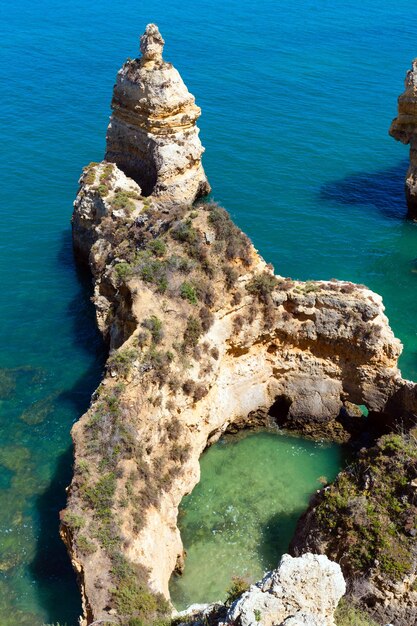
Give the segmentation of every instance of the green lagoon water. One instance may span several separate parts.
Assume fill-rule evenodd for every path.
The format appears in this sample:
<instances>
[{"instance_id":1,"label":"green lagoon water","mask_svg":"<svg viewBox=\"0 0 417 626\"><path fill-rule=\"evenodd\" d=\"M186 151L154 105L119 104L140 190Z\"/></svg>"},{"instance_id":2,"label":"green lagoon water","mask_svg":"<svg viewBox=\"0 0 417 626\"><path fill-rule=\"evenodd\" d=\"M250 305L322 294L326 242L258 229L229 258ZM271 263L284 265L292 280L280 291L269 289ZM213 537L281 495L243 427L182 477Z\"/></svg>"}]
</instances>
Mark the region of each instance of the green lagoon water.
<instances>
[{"instance_id":1,"label":"green lagoon water","mask_svg":"<svg viewBox=\"0 0 417 626\"><path fill-rule=\"evenodd\" d=\"M233 438L228 437L211 447L201 458L201 480L190 495L184 498L180 511L180 529L187 553L185 572L181 577L175 576L171 579L170 592L174 604L179 611L191 604L223 600L234 576L242 577L249 582L255 582L269 569L277 565L280 556L287 551L298 518L307 506L310 495L321 486L321 481L334 479L343 461L342 448L334 444L318 443L271 432L241 434Z\"/></svg>"},{"instance_id":2,"label":"green lagoon water","mask_svg":"<svg viewBox=\"0 0 417 626\"><path fill-rule=\"evenodd\" d=\"M102 159L115 74L126 57L138 54L138 36L148 22L157 22L166 41L165 57L178 68L202 109L201 136L206 149L204 163L216 200L223 204L279 274L301 279L334 277L362 282L382 294L393 329L405 345L401 365L404 375L417 380L417 225L406 220L403 187L407 150L387 136L407 67L417 54L415 30L417 8L407 0L350 0L343 2L309 0L249 2L245 0L160 1L87 3L81 0L3 0L0 4L0 88L1 165L0 314L0 626L37 626L58 621L75 626L80 609L79 595L68 558L58 536L58 515L65 502L65 488L71 480L71 427L86 408L103 369L103 350L96 332L88 285L74 270L69 222L81 166ZM276 461L293 477L283 503L277 496L278 476L270 479L259 528L283 509L300 510L321 471L309 467L308 443L305 454ZM254 468L262 457L263 439L247 439L229 449L232 454L253 441L246 453L246 466ZM338 454L330 448L317 451L330 476L339 466ZM203 476L214 476L215 454L229 454L219 446L203 458ZM267 564L258 547L247 558L254 576ZM215 477L212 510L221 512L222 492ZM221 577L225 565L219 562L207 568L207 576ZM262 503L255 488L246 485L247 497ZM286 509L289 497L294 497L294 509ZM206 529L208 543L215 519ZM287 445L275 438L277 450Z\"/></svg>"}]
</instances>

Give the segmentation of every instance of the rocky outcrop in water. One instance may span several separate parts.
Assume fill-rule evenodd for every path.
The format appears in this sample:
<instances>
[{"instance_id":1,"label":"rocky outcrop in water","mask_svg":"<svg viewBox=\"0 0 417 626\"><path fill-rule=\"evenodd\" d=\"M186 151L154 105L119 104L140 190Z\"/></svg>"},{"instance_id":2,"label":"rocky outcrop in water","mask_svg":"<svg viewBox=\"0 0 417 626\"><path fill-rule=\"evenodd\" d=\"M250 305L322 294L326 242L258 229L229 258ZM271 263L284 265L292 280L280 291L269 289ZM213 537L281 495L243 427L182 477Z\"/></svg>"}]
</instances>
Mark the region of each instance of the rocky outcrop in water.
<instances>
[{"instance_id":1,"label":"rocky outcrop in water","mask_svg":"<svg viewBox=\"0 0 417 626\"><path fill-rule=\"evenodd\" d=\"M171 187L154 186L152 195L144 197L138 175L131 179L125 162L112 162L92 163L83 171L72 220L76 255L91 267L98 324L111 349L104 380L94 395L90 410L74 425L75 467L66 510L62 514L62 533L80 580L86 624L100 619L122 624L159 621L170 614L168 582L173 571L183 568L183 549L177 525L178 506L199 480L199 455L228 429L277 423L312 436L345 441L365 428L362 414L352 410L352 403L367 406L373 419L384 423L413 416L417 409L416 386L402 379L396 364L402 347L391 331L380 296L365 287L342 281L297 282L275 274L222 208L212 202L191 206L195 193L177 194L178 170ZM134 77L146 71L148 84L160 83L160 35L152 26L142 41L143 62L135 61L127 92L138 94ZM197 189L202 174L201 163L182 184L182 190ZM137 109L132 105L132 111L150 111L153 100L153 90L143 92ZM112 125L119 113L127 144L135 131L116 106ZM173 152L157 152L171 173ZM143 159L154 159L154 145L142 145ZM129 63L122 70L120 86L132 68Z\"/></svg>"},{"instance_id":2,"label":"rocky outcrop in water","mask_svg":"<svg viewBox=\"0 0 417 626\"><path fill-rule=\"evenodd\" d=\"M334 615L337 606L346 589L345 582L339 565L331 561L325 556L306 554L297 559L284 554L277 569L267 573L261 581L252 586L228 608L224 605L216 604L198 608L192 608L179 614L180 626L215 624L219 626L253 626L257 624L264 626L335 626Z\"/></svg>"},{"instance_id":3,"label":"rocky outcrop in water","mask_svg":"<svg viewBox=\"0 0 417 626\"><path fill-rule=\"evenodd\" d=\"M407 73L405 81L405 92L398 97L398 115L392 122L389 132L391 136L402 143L410 145L410 164L406 175L405 190L409 216L417 220L417 59L412 62L412 68Z\"/></svg>"},{"instance_id":4,"label":"rocky outcrop in water","mask_svg":"<svg viewBox=\"0 0 417 626\"><path fill-rule=\"evenodd\" d=\"M106 160L114 163L126 174L139 183L144 194L162 198L170 202L190 202L210 192L210 188L201 163L203 148L198 136L199 131L196 122L201 112L176 69L162 58L164 41L156 25L150 24L141 38L140 47L142 54L141 58L127 61L119 71L113 93L112 107L113 111L107 133Z\"/></svg>"}]
</instances>

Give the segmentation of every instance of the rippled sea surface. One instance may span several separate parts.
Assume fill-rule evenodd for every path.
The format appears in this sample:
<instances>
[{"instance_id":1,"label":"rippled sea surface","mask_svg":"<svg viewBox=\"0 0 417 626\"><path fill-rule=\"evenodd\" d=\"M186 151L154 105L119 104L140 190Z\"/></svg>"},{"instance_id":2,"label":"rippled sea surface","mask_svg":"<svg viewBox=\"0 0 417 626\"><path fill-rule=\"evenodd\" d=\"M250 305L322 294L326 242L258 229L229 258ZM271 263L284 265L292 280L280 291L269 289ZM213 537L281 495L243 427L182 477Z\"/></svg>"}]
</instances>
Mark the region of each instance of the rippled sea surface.
<instances>
[{"instance_id":1,"label":"rippled sea surface","mask_svg":"<svg viewBox=\"0 0 417 626\"><path fill-rule=\"evenodd\" d=\"M137 56L137 37L149 21L157 21L166 40L165 58L175 64L203 110L200 135L206 148L205 165L216 200L224 204L278 273L296 278L344 278L364 283L382 294L393 329L405 345L401 365L405 376L417 379L416 311L417 307L417 226L404 219L403 179L408 151L386 135L406 71L417 50L415 31L417 8L409 1L350 0L340 3L323 0L264 1L258 4L244 0L109 2L3 0L0 6L1 53L0 60L1 189L0 296L0 623L5 626L34 626L58 621L75 626L80 605L74 577L58 534L58 511L65 503L65 487L71 479L70 427L84 410L102 371L103 351L94 324L87 285L77 276L72 259L69 220L81 166L103 156L111 92L117 70L127 56Z\"/></svg>"},{"instance_id":2,"label":"rippled sea surface","mask_svg":"<svg viewBox=\"0 0 417 626\"><path fill-rule=\"evenodd\" d=\"M179 611L192 604L223 600L235 576L251 583L261 578L265 572L277 564L281 555L286 552L299 517L308 504L309 496L325 482L333 480L343 463L343 454L339 445L314 442L268 432L241 434L231 439L222 440L206 452L201 459L201 480L192 493L183 500L179 518L183 541L187 551L184 574L180 577L173 576L170 588L172 601Z\"/></svg>"}]
</instances>

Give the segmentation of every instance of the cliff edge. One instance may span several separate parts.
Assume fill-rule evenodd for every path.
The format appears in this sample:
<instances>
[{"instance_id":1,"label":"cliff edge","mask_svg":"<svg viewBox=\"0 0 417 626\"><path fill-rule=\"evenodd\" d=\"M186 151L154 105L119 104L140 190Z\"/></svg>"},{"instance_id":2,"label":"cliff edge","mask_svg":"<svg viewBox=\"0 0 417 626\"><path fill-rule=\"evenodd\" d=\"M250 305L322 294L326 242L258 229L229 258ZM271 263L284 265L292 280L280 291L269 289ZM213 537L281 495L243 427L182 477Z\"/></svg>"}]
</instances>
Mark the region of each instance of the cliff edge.
<instances>
[{"instance_id":1,"label":"cliff edge","mask_svg":"<svg viewBox=\"0 0 417 626\"><path fill-rule=\"evenodd\" d=\"M214 626L253 626L257 623L261 626L335 626L334 615L339 602L347 589L339 565L332 562L325 556L306 554L298 558L293 558L287 554L282 557L277 569L266 573L261 581L251 586L236 599L230 598L226 604L217 603L203 607L196 605L179 614L176 619L178 626L203 626L208 623Z\"/></svg>"}]
</instances>

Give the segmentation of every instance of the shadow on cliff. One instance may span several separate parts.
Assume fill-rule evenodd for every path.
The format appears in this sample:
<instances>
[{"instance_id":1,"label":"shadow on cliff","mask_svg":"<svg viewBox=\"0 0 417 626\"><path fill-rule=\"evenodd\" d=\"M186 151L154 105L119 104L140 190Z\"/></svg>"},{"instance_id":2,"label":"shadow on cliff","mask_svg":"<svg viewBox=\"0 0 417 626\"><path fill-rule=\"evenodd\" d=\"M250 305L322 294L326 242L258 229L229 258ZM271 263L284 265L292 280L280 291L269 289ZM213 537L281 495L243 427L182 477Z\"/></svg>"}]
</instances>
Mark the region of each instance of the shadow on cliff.
<instances>
[{"instance_id":1,"label":"shadow on cliff","mask_svg":"<svg viewBox=\"0 0 417 626\"><path fill-rule=\"evenodd\" d=\"M91 275L87 267L78 263L75 259L72 244L71 231L68 229L62 232L61 246L57 256L57 261L63 272L63 278L64 282L67 276L72 281L77 280L79 287L78 292L68 305L68 321L72 329L73 342L76 347L95 357L100 356L103 365L105 358L105 347L100 333L97 328L94 305L90 301L93 292Z\"/></svg>"},{"instance_id":2,"label":"shadow on cliff","mask_svg":"<svg viewBox=\"0 0 417 626\"><path fill-rule=\"evenodd\" d=\"M86 411L90 403L91 395L101 381L105 362L107 357L107 350L97 326L94 306L91 301L92 291L92 282L90 273L85 267L77 264L74 256L70 230L63 232L61 248L58 254L58 261L66 274L72 278L76 277L79 287L78 291L68 306L68 323L72 330L73 346L84 351L91 358L89 368L80 377L71 388L62 392L58 399L62 403L69 404L76 413L77 420Z\"/></svg>"},{"instance_id":3,"label":"shadow on cliff","mask_svg":"<svg viewBox=\"0 0 417 626\"><path fill-rule=\"evenodd\" d=\"M347 205L366 205L372 207L385 217L391 219L404 219L407 215L407 209L404 188L404 180L408 165L406 160L392 167L381 170L365 172L350 175L342 179L330 182L323 185L320 191L320 200Z\"/></svg>"},{"instance_id":4,"label":"shadow on cliff","mask_svg":"<svg viewBox=\"0 0 417 626\"><path fill-rule=\"evenodd\" d=\"M36 580L36 588L39 603L47 614L47 623L58 623L75 626L81 613L81 602L75 574L65 547L59 536L59 511L66 506L66 488L72 479L73 450L70 446L57 460L55 471L48 488L37 498L36 505L39 522L39 531L35 557L30 566L31 574ZM57 398L57 404L77 420L88 409L91 395L101 380L106 355L106 351L96 325L94 307L90 300L92 291L90 275L76 266L73 255L70 230L63 233L61 246L57 260L62 269L64 286L66 280L77 280L79 287L75 295L68 305L67 322L72 330L73 345L86 352L90 358L88 367L69 389L63 390Z\"/></svg>"}]
</instances>

